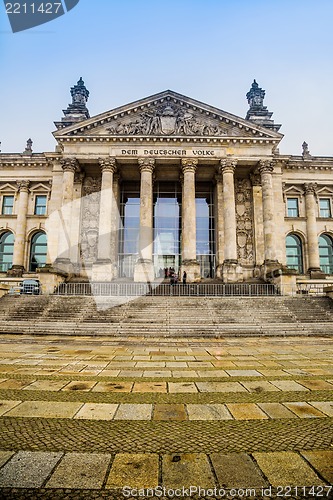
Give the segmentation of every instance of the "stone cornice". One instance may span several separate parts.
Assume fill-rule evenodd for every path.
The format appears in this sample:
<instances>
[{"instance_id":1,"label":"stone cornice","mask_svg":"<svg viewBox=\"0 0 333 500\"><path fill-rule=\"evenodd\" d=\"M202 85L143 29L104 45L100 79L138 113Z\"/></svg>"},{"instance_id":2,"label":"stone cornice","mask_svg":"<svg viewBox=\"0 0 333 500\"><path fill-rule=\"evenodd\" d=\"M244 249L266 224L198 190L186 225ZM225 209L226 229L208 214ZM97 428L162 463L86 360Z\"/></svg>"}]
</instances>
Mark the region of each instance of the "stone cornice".
<instances>
[{"instance_id":1,"label":"stone cornice","mask_svg":"<svg viewBox=\"0 0 333 500\"><path fill-rule=\"evenodd\" d=\"M89 136L79 136L61 137L57 139L61 144L86 143L114 143L118 142L123 143L131 143L133 142L138 144L143 143L174 143L178 142L186 144L191 142L195 143L215 145L220 144L224 145L241 144L247 145L258 144L272 144L274 145L278 143L277 139L267 137L257 136L252 138L246 137L233 137L191 136L174 136L170 137L154 136L106 136L93 135Z\"/></svg>"},{"instance_id":2,"label":"stone cornice","mask_svg":"<svg viewBox=\"0 0 333 500\"><path fill-rule=\"evenodd\" d=\"M308 170L312 171L317 170L333 170L333 157L316 157L312 156L308 159L305 159L301 156L290 156L283 155L273 158L280 164L284 170Z\"/></svg>"},{"instance_id":3,"label":"stone cornice","mask_svg":"<svg viewBox=\"0 0 333 500\"><path fill-rule=\"evenodd\" d=\"M41 155L35 156L33 155L29 157L18 154L0 154L0 167L20 168L23 167L43 167L43 168L52 166L49 158Z\"/></svg>"}]
</instances>

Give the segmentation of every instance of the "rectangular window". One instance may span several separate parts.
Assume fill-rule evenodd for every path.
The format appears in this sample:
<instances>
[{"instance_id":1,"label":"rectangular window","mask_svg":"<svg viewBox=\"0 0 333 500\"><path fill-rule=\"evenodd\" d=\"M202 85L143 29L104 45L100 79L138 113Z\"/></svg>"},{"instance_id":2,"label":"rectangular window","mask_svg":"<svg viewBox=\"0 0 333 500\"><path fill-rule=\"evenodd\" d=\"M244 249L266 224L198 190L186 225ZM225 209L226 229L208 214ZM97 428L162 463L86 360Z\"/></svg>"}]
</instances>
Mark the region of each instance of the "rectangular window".
<instances>
[{"instance_id":1,"label":"rectangular window","mask_svg":"<svg viewBox=\"0 0 333 500\"><path fill-rule=\"evenodd\" d=\"M320 217L325 218L330 218L331 216L331 210L330 199L328 198L321 198L319 201L319 213Z\"/></svg>"},{"instance_id":2,"label":"rectangular window","mask_svg":"<svg viewBox=\"0 0 333 500\"><path fill-rule=\"evenodd\" d=\"M287 216L290 217L299 217L299 211L298 202L298 198L287 198Z\"/></svg>"},{"instance_id":3,"label":"rectangular window","mask_svg":"<svg viewBox=\"0 0 333 500\"><path fill-rule=\"evenodd\" d=\"M35 199L35 209L34 214L37 215L46 215L46 206L47 196L45 195L37 195Z\"/></svg>"},{"instance_id":4,"label":"rectangular window","mask_svg":"<svg viewBox=\"0 0 333 500\"><path fill-rule=\"evenodd\" d=\"M13 213L14 200L14 196L3 196L2 211L2 215L12 215Z\"/></svg>"}]
</instances>

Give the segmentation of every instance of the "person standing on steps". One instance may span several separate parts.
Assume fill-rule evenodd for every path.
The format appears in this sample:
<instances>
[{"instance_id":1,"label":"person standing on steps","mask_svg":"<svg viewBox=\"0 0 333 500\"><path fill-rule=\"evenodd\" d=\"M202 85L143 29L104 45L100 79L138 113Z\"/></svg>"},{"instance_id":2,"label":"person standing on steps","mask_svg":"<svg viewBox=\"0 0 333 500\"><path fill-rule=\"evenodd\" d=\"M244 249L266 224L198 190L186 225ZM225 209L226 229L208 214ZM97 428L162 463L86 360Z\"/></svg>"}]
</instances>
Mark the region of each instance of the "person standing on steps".
<instances>
[{"instance_id":1,"label":"person standing on steps","mask_svg":"<svg viewBox=\"0 0 333 500\"><path fill-rule=\"evenodd\" d=\"M186 271L183 272L182 281L183 285L187 284L186 283L187 275Z\"/></svg>"}]
</instances>

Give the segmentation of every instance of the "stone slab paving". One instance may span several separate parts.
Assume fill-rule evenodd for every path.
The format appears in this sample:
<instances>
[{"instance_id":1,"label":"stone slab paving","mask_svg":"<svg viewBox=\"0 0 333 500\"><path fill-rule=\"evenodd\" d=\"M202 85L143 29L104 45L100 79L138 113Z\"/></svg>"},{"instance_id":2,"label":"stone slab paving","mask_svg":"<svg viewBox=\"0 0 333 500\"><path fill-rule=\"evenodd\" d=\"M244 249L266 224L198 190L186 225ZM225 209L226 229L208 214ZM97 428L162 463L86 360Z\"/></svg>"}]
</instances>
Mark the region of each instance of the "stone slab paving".
<instances>
[{"instance_id":1,"label":"stone slab paving","mask_svg":"<svg viewBox=\"0 0 333 500\"><path fill-rule=\"evenodd\" d=\"M74 416L75 419L96 420L111 420L113 419L118 408L118 404L96 403L85 403L81 408Z\"/></svg>"},{"instance_id":2,"label":"stone slab paving","mask_svg":"<svg viewBox=\"0 0 333 500\"><path fill-rule=\"evenodd\" d=\"M207 455L203 454L176 454L164 455L162 458L162 478L163 484L166 488L171 489L187 488L198 485L202 488L214 488L216 485L214 476Z\"/></svg>"},{"instance_id":3,"label":"stone slab paving","mask_svg":"<svg viewBox=\"0 0 333 500\"><path fill-rule=\"evenodd\" d=\"M2 335L0 341L0 498L12 498L20 492L22 498L88 498L123 498L122 494L112 493L127 486L134 488L181 487L221 488L229 491L236 488L255 488L255 498L278 498L276 487L281 486L326 487L326 493L333 478L332 440L333 436L333 381L332 376L333 340L328 338L231 338L218 340L190 339L150 339L149 343L141 339L128 341L124 338L74 337L67 338ZM312 493L300 495L294 492L293 498L313 498Z\"/></svg>"},{"instance_id":4,"label":"stone slab paving","mask_svg":"<svg viewBox=\"0 0 333 500\"><path fill-rule=\"evenodd\" d=\"M0 469L0 487L31 488L36 488L41 487L49 475L64 454L60 453L38 452L20 451L8 462Z\"/></svg>"},{"instance_id":5,"label":"stone slab paving","mask_svg":"<svg viewBox=\"0 0 333 500\"><path fill-rule=\"evenodd\" d=\"M259 466L272 486L288 485L293 486L313 486L326 484L305 461L297 454L293 452L272 452L270 453L254 453L253 455Z\"/></svg>"},{"instance_id":6,"label":"stone slab paving","mask_svg":"<svg viewBox=\"0 0 333 500\"><path fill-rule=\"evenodd\" d=\"M106 488L123 488L127 486L138 489L151 488L156 488L159 483L159 456L156 454L132 454L127 453L123 454L118 454L115 458L106 484Z\"/></svg>"},{"instance_id":7,"label":"stone slab paving","mask_svg":"<svg viewBox=\"0 0 333 500\"><path fill-rule=\"evenodd\" d=\"M102 487L111 457L111 454L104 454L88 453L84 454L80 453L67 453L62 459L60 463L52 475L50 479L46 484L46 488L68 488L91 489L99 489Z\"/></svg>"},{"instance_id":8,"label":"stone slab paving","mask_svg":"<svg viewBox=\"0 0 333 500\"><path fill-rule=\"evenodd\" d=\"M226 488L260 488L269 486L267 479L265 479L259 467L248 454L242 453L221 454L215 453L211 455L211 459L219 484Z\"/></svg>"}]
</instances>

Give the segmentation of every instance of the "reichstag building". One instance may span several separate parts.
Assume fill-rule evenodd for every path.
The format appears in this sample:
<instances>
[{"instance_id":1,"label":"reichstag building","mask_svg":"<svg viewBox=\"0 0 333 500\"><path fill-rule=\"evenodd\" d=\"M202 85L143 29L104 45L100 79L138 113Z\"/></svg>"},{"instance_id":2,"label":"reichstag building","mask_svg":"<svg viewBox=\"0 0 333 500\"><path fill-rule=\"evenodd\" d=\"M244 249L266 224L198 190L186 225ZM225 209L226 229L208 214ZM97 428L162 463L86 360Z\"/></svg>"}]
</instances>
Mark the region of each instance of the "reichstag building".
<instances>
[{"instance_id":1,"label":"reichstag building","mask_svg":"<svg viewBox=\"0 0 333 500\"><path fill-rule=\"evenodd\" d=\"M52 276L59 281L72 278L98 281L123 280L145 282L164 277L165 270L171 268L181 277L186 270L188 283L212 279L228 283L266 280L268 275L288 275L309 280L322 279L333 274L333 157L313 157L306 142L302 144L298 155L280 155L278 146L283 137L264 103L265 91L254 81L246 96L249 107L245 119L168 90L92 117L87 108L89 93L82 78L71 89L72 102L66 109L53 134L57 144L54 152L34 153L31 139L22 153L0 154L0 278L38 276L42 281Z\"/></svg>"}]
</instances>

